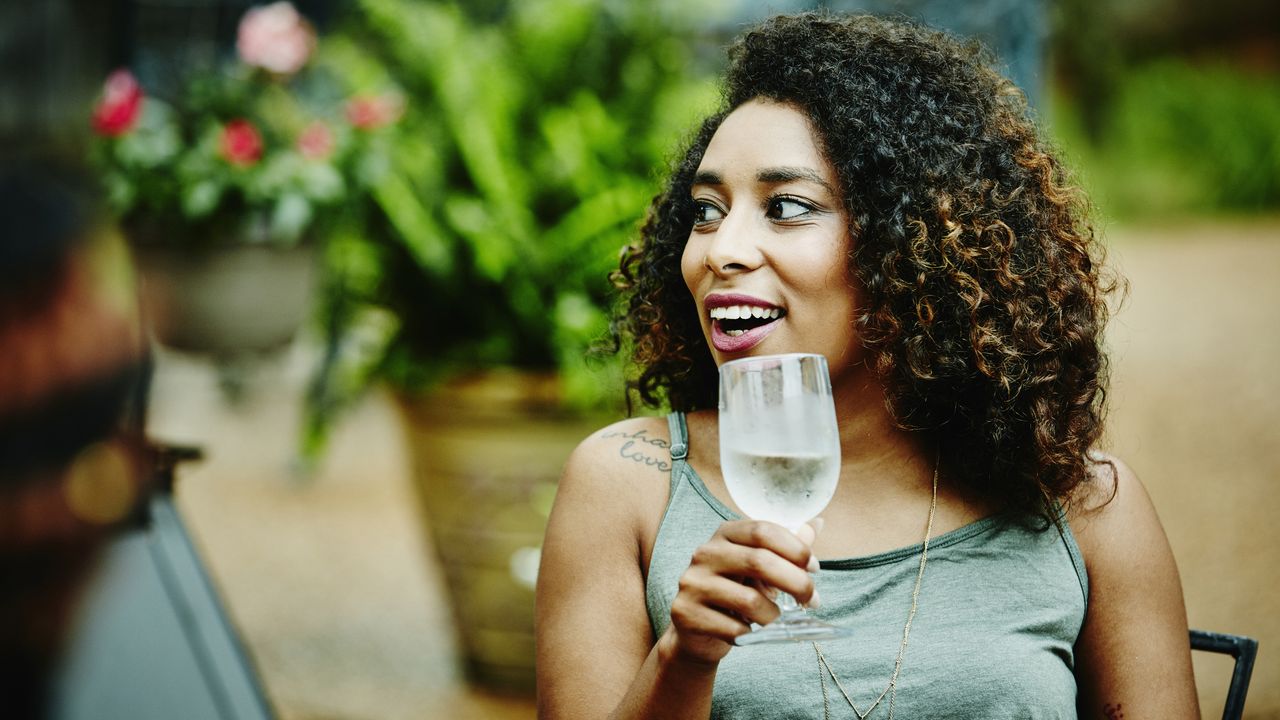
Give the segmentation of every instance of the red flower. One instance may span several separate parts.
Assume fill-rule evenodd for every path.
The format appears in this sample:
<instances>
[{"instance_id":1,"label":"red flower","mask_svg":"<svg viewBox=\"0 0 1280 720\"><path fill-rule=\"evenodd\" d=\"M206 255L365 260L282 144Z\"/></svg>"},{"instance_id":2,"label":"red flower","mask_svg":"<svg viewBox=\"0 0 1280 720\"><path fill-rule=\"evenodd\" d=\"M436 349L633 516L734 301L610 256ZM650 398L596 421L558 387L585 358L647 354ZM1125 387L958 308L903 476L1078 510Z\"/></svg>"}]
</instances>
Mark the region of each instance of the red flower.
<instances>
[{"instance_id":1,"label":"red flower","mask_svg":"<svg viewBox=\"0 0 1280 720\"><path fill-rule=\"evenodd\" d=\"M317 120L308 125L298 138L296 146L299 152L306 158L310 160L325 160L331 155L335 147L334 134L324 122Z\"/></svg>"},{"instance_id":2,"label":"red flower","mask_svg":"<svg viewBox=\"0 0 1280 720\"><path fill-rule=\"evenodd\" d=\"M237 119L229 122L223 127L220 142L220 153L227 162L238 167L248 167L253 165L261 158L263 150L262 138L257 129L249 122L243 119Z\"/></svg>"},{"instance_id":3,"label":"red flower","mask_svg":"<svg viewBox=\"0 0 1280 720\"><path fill-rule=\"evenodd\" d=\"M144 95L136 79L127 69L119 69L110 74L104 84L102 96L93 111L92 122L95 131L103 136L116 137L125 134L133 127L139 116Z\"/></svg>"},{"instance_id":4,"label":"red flower","mask_svg":"<svg viewBox=\"0 0 1280 720\"><path fill-rule=\"evenodd\" d=\"M399 94L385 94L378 96L357 96L348 101L346 108L346 116L351 125L357 128L365 130L372 130L396 122L403 113L404 101Z\"/></svg>"}]
</instances>

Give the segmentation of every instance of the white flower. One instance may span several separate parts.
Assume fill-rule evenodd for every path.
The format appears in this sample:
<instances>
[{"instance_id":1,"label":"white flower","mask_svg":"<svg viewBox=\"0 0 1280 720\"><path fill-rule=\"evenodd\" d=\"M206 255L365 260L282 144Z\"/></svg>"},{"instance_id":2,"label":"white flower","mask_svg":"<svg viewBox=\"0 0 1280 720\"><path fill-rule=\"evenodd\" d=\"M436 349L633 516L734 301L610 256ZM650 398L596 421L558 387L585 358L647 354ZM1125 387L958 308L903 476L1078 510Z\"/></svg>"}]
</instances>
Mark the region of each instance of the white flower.
<instances>
[{"instance_id":1,"label":"white flower","mask_svg":"<svg viewBox=\"0 0 1280 720\"><path fill-rule=\"evenodd\" d=\"M295 73L306 64L315 46L315 35L310 25L288 1L282 0L268 5L249 9L242 18L238 28L237 49L242 60L247 64L263 68L273 73L289 75Z\"/></svg>"}]
</instances>

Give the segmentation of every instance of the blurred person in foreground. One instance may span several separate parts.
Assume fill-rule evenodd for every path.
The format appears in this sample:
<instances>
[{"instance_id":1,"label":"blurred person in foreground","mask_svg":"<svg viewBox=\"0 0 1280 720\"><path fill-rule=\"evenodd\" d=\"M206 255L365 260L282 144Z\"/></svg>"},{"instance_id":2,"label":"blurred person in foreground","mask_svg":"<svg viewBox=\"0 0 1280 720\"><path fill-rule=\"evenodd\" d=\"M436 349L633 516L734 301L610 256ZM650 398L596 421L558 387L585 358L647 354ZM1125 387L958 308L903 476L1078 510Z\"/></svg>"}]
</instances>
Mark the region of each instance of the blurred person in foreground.
<instances>
[{"instance_id":1,"label":"blurred person in foreground","mask_svg":"<svg viewBox=\"0 0 1280 720\"><path fill-rule=\"evenodd\" d=\"M625 252L619 276L628 298L618 324L640 370L634 386L645 403L675 409L668 417L629 418L586 439L568 461L547 531L538 586L538 692L542 718L1186 718L1198 716L1184 605L1174 559L1152 504L1131 468L1096 449L1102 435L1107 364L1101 346L1109 295L1122 282L1103 267L1084 198L1041 137L1020 93L980 49L907 22L810 14L772 19L745 33L731 48L722 108L706 119L651 209L639 242ZM793 533L777 524L743 519L722 480L717 423L717 366L733 359L792 352L821 353L829 365L840 428L841 480L822 518ZM790 593L822 620L854 630L840 640L736 648L734 639L780 615L770 587Z\"/></svg>"},{"instance_id":2,"label":"blurred person in foreground","mask_svg":"<svg viewBox=\"0 0 1280 720\"><path fill-rule=\"evenodd\" d=\"M26 160L0 159L0 215L6 227L0 235L0 679L0 716L19 718L44 716L50 677L64 643L75 602L110 529L127 520L145 493L146 453L129 416L149 371L148 356L127 249L99 209L92 182L79 170L44 159Z\"/></svg>"}]
</instances>

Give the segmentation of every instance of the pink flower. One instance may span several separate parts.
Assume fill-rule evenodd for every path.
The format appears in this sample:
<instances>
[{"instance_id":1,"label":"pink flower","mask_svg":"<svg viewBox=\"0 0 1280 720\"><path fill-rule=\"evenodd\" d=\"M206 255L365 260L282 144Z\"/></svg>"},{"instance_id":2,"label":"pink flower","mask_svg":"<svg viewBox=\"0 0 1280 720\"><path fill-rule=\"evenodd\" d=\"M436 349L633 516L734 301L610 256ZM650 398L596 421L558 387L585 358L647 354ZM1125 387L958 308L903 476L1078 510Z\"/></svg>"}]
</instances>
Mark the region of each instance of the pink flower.
<instances>
[{"instance_id":1,"label":"pink flower","mask_svg":"<svg viewBox=\"0 0 1280 720\"><path fill-rule=\"evenodd\" d=\"M331 155L335 147L335 139L332 130L323 122L317 120L308 125L297 139L297 148L301 155L310 160L325 160Z\"/></svg>"},{"instance_id":2,"label":"pink flower","mask_svg":"<svg viewBox=\"0 0 1280 720\"><path fill-rule=\"evenodd\" d=\"M356 96L349 100L346 106L346 116L351 125L361 130L372 130L396 122L404 112L404 98L398 94L390 93L377 96Z\"/></svg>"},{"instance_id":3,"label":"pink flower","mask_svg":"<svg viewBox=\"0 0 1280 720\"><path fill-rule=\"evenodd\" d=\"M223 128L220 139L220 153L227 162L235 166L243 168L252 166L261 158L263 150L262 138L257 129L247 120L237 119L227 123Z\"/></svg>"},{"instance_id":4,"label":"pink flower","mask_svg":"<svg viewBox=\"0 0 1280 720\"><path fill-rule=\"evenodd\" d=\"M315 35L310 25L288 1L282 0L268 5L249 9L242 18L238 28L237 49L242 60L249 65L263 68L273 73L287 75L295 73L306 64L315 46Z\"/></svg>"},{"instance_id":5,"label":"pink flower","mask_svg":"<svg viewBox=\"0 0 1280 720\"><path fill-rule=\"evenodd\" d=\"M135 124L140 114L143 96L141 88L136 79L127 69L119 69L110 74L104 84L102 96L93 111L92 122L95 131L101 135L109 137L116 137L127 133Z\"/></svg>"}]
</instances>

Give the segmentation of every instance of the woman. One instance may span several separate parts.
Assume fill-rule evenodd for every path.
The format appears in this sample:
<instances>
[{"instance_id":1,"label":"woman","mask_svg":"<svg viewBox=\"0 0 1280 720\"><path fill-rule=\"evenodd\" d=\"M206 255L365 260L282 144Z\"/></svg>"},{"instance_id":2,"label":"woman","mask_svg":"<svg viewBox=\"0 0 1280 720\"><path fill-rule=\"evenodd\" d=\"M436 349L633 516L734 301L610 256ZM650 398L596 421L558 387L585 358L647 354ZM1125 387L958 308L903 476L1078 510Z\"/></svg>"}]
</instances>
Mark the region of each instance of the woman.
<instances>
[{"instance_id":1,"label":"woman","mask_svg":"<svg viewBox=\"0 0 1280 720\"><path fill-rule=\"evenodd\" d=\"M811 14L773 19L744 35L731 50L723 110L706 120L623 262L620 277L631 296L620 326L634 343L639 397L677 410L668 418L632 418L585 439L568 462L547 533L538 595L539 707L544 718L870 717L881 718L1177 718L1197 716L1184 606L1174 561L1151 502L1129 467L1093 449L1101 434L1106 364L1100 346L1110 283L1101 271L1084 201L1039 138L1019 93L973 48L909 23ZM726 491L718 463L716 366L737 357L810 351L827 357L840 423L842 464L839 488L822 518L794 534L774 524L743 519ZM789 592L822 619L854 629L847 640L734 649L735 637L779 615L769 587Z\"/></svg>"}]
</instances>

